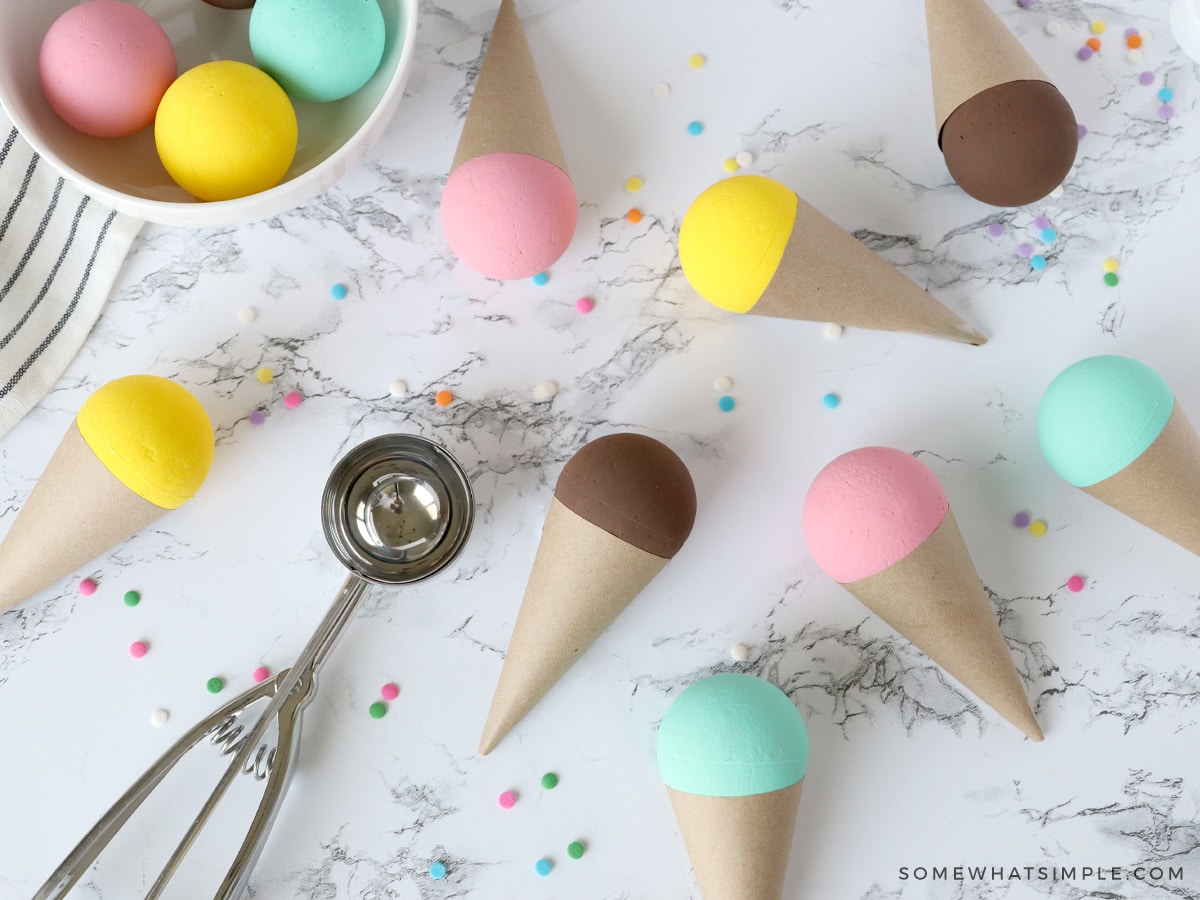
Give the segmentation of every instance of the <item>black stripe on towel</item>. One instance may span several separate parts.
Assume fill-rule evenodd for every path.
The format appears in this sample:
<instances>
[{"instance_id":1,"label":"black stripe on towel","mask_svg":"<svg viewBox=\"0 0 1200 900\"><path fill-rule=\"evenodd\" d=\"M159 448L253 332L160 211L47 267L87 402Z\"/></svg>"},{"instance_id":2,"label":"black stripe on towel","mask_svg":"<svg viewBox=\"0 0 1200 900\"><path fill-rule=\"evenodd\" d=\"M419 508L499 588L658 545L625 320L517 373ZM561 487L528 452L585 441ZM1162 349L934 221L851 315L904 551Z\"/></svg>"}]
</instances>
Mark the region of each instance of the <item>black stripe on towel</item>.
<instances>
[{"instance_id":1,"label":"black stripe on towel","mask_svg":"<svg viewBox=\"0 0 1200 900\"><path fill-rule=\"evenodd\" d=\"M42 238L59 201L64 184L63 179L59 178L56 184L48 207L35 232L31 242L22 255L20 261L8 280L0 289L0 303L4 300L32 257ZM4 347L20 327L45 294L45 286L42 291L21 320L0 343L0 350ZM58 258L60 265L62 257Z\"/></svg>"}]
</instances>

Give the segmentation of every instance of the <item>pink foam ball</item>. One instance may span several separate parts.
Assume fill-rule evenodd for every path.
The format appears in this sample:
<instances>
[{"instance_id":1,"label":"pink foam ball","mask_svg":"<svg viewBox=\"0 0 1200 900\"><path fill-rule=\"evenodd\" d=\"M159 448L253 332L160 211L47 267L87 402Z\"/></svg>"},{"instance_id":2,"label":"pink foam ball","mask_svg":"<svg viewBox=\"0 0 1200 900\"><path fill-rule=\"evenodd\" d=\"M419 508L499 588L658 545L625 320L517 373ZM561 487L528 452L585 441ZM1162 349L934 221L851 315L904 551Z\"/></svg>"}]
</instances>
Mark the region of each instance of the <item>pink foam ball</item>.
<instances>
[{"instance_id":1,"label":"pink foam ball","mask_svg":"<svg viewBox=\"0 0 1200 900\"><path fill-rule=\"evenodd\" d=\"M119 137L132 134L153 123L160 99L177 75L177 62L171 42L156 20L138 7L116 0L91 0L64 12L51 26L43 40L39 55L39 71L44 95L55 112L73 128L95 137Z\"/></svg>"}]
</instances>

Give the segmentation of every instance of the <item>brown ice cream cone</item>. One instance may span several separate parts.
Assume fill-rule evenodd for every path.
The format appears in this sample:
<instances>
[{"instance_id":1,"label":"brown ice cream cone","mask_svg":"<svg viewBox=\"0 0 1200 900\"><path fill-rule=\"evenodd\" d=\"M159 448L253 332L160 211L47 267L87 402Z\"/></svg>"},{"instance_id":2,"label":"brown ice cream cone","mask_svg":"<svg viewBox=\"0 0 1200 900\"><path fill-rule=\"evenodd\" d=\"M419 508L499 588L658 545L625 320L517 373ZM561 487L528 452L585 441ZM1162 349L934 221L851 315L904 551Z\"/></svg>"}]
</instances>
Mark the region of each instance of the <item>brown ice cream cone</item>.
<instances>
[{"instance_id":1,"label":"brown ice cream cone","mask_svg":"<svg viewBox=\"0 0 1200 900\"><path fill-rule=\"evenodd\" d=\"M916 550L881 572L844 585L851 593L985 703L1032 740L1041 741L1044 737L1028 702L1026 691L952 513L948 509L944 521Z\"/></svg>"},{"instance_id":2,"label":"brown ice cream cone","mask_svg":"<svg viewBox=\"0 0 1200 900\"><path fill-rule=\"evenodd\" d=\"M998 85L1021 80L1050 81L1044 72L984 0L926 0L926 14L937 132L939 136L946 121L959 106L981 92Z\"/></svg>"},{"instance_id":3,"label":"brown ice cream cone","mask_svg":"<svg viewBox=\"0 0 1200 900\"><path fill-rule=\"evenodd\" d=\"M167 511L132 492L105 467L82 437L77 425L73 422L0 546L0 612L16 605L114 547L157 519Z\"/></svg>"},{"instance_id":4,"label":"brown ice cream cone","mask_svg":"<svg viewBox=\"0 0 1200 900\"><path fill-rule=\"evenodd\" d=\"M886 261L800 197L795 222L780 263L766 290L750 311L754 314L840 324L871 329L915 333L980 346L987 339Z\"/></svg>"},{"instance_id":5,"label":"brown ice cream cone","mask_svg":"<svg viewBox=\"0 0 1200 900\"><path fill-rule=\"evenodd\" d=\"M1177 401L1161 433L1140 456L1115 475L1082 490L1195 554L1200 555L1200 440Z\"/></svg>"},{"instance_id":6,"label":"brown ice cream cone","mask_svg":"<svg viewBox=\"0 0 1200 900\"><path fill-rule=\"evenodd\" d=\"M789 787L762 794L737 797L711 797L667 789L703 900L782 900L803 780Z\"/></svg>"},{"instance_id":7,"label":"brown ice cream cone","mask_svg":"<svg viewBox=\"0 0 1200 900\"><path fill-rule=\"evenodd\" d=\"M555 497L551 504L478 751L486 756L534 706L665 565L668 560L628 543L580 516Z\"/></svg>"},{"instance_id":8,"label":"brown ice cream cone","mask_svg":"<svg viewBox=\"0 0 1200 900\"><path fill-rule=\"evenodd\" d=\"M513 0L503 0L485 52L451 170L474 157L500 152L523 153L544 159L566 172L567 168L548 105L521 22L516 14Z\"/></svg>"}]
</instances>

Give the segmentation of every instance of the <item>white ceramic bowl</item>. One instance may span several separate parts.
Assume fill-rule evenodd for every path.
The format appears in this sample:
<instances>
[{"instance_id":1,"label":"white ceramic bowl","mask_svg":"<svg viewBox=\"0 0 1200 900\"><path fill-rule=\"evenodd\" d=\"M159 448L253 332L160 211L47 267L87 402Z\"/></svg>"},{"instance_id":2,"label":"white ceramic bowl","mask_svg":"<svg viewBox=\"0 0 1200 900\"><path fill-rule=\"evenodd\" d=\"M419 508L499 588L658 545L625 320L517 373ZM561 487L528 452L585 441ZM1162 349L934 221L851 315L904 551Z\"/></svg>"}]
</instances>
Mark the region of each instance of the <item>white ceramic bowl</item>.
<instances>
[{"instance_id":1,"label":"white ceramic bowl","mask_svg":"<svg viewBox=\"0 0 1200 900\"><path fill-rule=\"evenodd\" d=\"M295 159L279 186L243 198L209 202L198 201L173 182L158 159L151 126L129 137L110 139L92 137L72 129L54 113L41 92L37 57L44 34L55 19L79 0L0 0L0 103L24 138L65 178L100 201L132 216L167 225L199 226L232 225L262 219L300 205L334 183L356 163L384 131L400 99L414 55L418 0L379 0L385 19L386 43L380 67L366 85L348 98L323 104L295 101L300 136ZM175 47L180 73L208 60L231 59L254 64L248 37L249 12L219 9L199 0L138 0L134 3L153 16L163 27Z\"/></svg>"}]
</instances>

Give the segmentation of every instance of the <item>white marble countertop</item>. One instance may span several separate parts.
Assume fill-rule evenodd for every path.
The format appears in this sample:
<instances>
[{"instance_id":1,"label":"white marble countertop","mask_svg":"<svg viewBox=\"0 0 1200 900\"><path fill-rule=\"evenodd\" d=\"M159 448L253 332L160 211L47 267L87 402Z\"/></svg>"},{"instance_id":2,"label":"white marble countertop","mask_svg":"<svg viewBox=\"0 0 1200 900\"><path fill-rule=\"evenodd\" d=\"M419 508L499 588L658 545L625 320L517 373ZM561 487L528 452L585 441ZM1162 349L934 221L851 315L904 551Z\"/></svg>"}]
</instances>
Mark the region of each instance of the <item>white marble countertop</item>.
<instances>
[{"instance_id":1,"label":"white marble countertop","mask_svg":"<svg viewBox=\"0 0 1200 900\"><path fill-rule=\"evenodd\" d=\"M1200 214L1199 71L1175 48L1162 2L992 4L1059 86L1088 130L1062 195L1015 211L984 207L954 186L937 151L920 3L521 0L519 6L582 205L577 236L545 285L489 282L455 263L440 232L436 208L495 8L483 0L422 4L416 64L395 120L365 162L324 195L282 217L233 229L144 228L91 337L56 389L0 442L0 530L6 529L85 396L116 376L143 371L176 378L200 397L218 430L217 460L199 497L0 621L0 897L28 897L118 793L194 722L250 683L255 666L289 666L344 578L321 535L317 500L333 462L361 439L400 430L443 442L469 470L478 501L476 530L458 565L437 580L405 589L376 589L330 662L306 719L299 771L251 885L253 898L555 898L658 900L699 897L654 760L655 726L679 689L712 671L749 671L782 686L805 716L813 747L787 883L788 898L903 900L1054 898L1200 898L1200 560L1060 481L1040 456L1033 425L1042 389L1065 365L1098 352L1127 353L1157 368L1198 422L1194 224ZM801 541L799 509L812 476L838 453L873 443L917 453L940 476L1047 736L1030 744L817 569ZM695 531L679 555L491 757L474 752L558 471L584 442L620 429L667 442L691 468L700 501ZM779 178L989 336L983 348L853 329L831 342L818 324L729 316L695 296L678 267L675 239L686 206L743 149L755 157L747 170ZM169 782L74 895L99 898L139 897L220 765L214 752L197 749L190 774ZM232 820L195 848L168 897L201 897L242 825ZM1093 17L1108 20L1103 51L1087 63L1075 58ZM919 867L987 866L986 878L921 879ZM1126 26L1153 33L1138 64L1119 45ZM365 711L389 680L401 689L383 720ZM1049 523L1040 540L1010 524L1019 509ZM1035 272L1016 250L1024 240L1047 252L1048 267ZM720 412L712 381L730 376L737 408ZM1159 880L1111 880L1140 864L1164 869ZM1043 249L1033 222L1043 214L1060 236ZM1172 87L1174 118L1160 119L1156 91ZM1102 283L1107 256L1120 259L1119 287ZM1026 867L1066 867L1077 875L1059 881ZM545 379L561 388L548 403L531 393ZM85 574L101 585L90 599L75 591ZM213 674L229 682L220 698L204 690ZM735 642L752 647L748 662L730 661ZM495 800L504 789L521 795L507 812ZM564 849L577 838L589 847L577 862ZM557 864L546 879L533 872L543 855ZM552 793L538 784L546 770L562 778ZM636 197L622 187L631 174L646 180ZM150 644L145 659L129 658L132 640ZM457 398L445 409L432 401L443 387ZM449 867L444 881L427 874L436 859ZM281 399L293 389L305 397L293 411Z\"/></svg>"}]
</instances>

